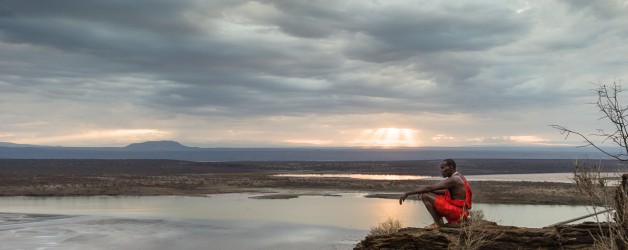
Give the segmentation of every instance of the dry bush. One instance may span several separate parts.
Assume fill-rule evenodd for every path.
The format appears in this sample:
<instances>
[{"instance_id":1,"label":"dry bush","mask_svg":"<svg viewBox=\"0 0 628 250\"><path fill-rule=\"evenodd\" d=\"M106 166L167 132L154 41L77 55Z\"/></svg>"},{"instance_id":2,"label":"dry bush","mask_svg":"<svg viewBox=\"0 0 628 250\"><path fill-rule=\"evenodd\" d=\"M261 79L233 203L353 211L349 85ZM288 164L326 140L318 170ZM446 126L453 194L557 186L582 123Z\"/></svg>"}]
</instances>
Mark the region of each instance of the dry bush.
<instances>
[{"instance_id":1,"label":"dry bush","mask_svg":"<svg viewBox=\"0 0 628 250\"><path fill-rule=\"evenodd\" d=\"M371 227L370 232L369 230L368 236L371 236L386 235L398 232L400 228L401 229L402 225L401 221L389 217L389 218L384 221L379 223L377 226Z\"/></svg>"},{"instance_id":2,"label":"dry bush","mask_svg":"<svg viewBox=\"0 0 628 250\"><path fill-rule=\"evenodd\" d=\"M628 235L626 232L627 227L626 210L628 206L628 196L626 187L628 175L625 175L623 182L616 186L609 185L608 176L601 171L602 167L601 163L596 163L593 166L576 162L574 164L574 180L579 191L582 195L589 199L593 211L589 211L593 215L610 209L611 212L595 215L594 218L599 226L599 232L592 235L594 239L594 244L593 249L628 249ZM616 173L616 178L620 173Z\"/></svg>"},{"instance_id":3,"label":"dry bush","mask_svg":"<svg viewBox=\"0 0 628 250\"><path fill-rule=\"evenodd\" d=\"M601 209L599 208L606 209L612 207L613 202L612 201L611 188L605 174L602 171L602 166L601 162L597 162L592 165L587 163L583 163L576 161L574 163L574 177L573 179L576 185L578 192L588 200L588 203L592 205L594 210Z\"/></svg>"},{"instance_id":4,"label":"dry bush","mask_svg":"<svg viewBox=\"0 0 628 250\"><path fill-rule=\"evenodd\" d=\"M610 214L606 213L603 219L594 216L600 226L600 233L594 236L596 249L628 249L628 239L626 232L625 208L628 203L626 198L626 191L628 191L628 175L624 175L621 186L614 188L609 186L601 171L601 163L589 166L575 162L574 180L581 194L589 199L594 210L591 214L610 209L616 209L614 213ZM597 100L594 104L603 115L600 119L606 120L611 126L611 130L597 129L597 133L588 135L572 130L560 125L550 125L568 138L572 134L584 139L583 147L590 146L607 155L622 162L628 162L628 105L621 104L621 97L625 97L622 93L621 82L613 82L612 85L597 84ZM620 151L611 151L600 146L605 142L609 142L619 147ZM599 138L602 142L597 142L592 138ZM602 224L600 221L607 222Z\"/></svg>"},{"instance_id":5,"label":"dry bush","mask_svg":"<svg viewBox=\"0 0 628 250\"><path fill-rule=\"evenodd\" d=\"M471 210L466 220L461 224L461 228L460 235L458 241L458 248L466 250L473 250L478 249L489 244L493 241L501 236L501 234L497 235L492 234L487 231L486 226L491 223L485 219L484 212L481 210Z\"/></svg>"}]
</instances>

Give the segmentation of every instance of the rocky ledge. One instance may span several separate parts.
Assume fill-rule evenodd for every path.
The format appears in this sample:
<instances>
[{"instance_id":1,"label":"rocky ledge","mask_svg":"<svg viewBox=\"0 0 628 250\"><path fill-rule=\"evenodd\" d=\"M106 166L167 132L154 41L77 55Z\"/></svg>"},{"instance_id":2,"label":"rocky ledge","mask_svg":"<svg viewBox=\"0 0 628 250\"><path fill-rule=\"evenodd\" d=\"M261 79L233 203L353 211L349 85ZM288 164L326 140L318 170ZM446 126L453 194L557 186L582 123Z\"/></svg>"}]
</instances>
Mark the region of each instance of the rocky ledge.
<instances>
[{"instance_id":1,"label":"rocky ledge","mask_svg":"<svg viewBox=\"0 0 628 250\"><path fill-rule=\"evenodd\" d=\"M590 222L579 224L540 228L527 228L497 225L493 222L485 222L480 225L473 226L455 225L448 225L436 230L429 230L417 228L404 228L395 233L387 235L368 236L353 248L359 250L374 249L480 249L484 250L521 249L591 249L600 232L608 233L609 225Z\"/></svg>"}]
</instances>

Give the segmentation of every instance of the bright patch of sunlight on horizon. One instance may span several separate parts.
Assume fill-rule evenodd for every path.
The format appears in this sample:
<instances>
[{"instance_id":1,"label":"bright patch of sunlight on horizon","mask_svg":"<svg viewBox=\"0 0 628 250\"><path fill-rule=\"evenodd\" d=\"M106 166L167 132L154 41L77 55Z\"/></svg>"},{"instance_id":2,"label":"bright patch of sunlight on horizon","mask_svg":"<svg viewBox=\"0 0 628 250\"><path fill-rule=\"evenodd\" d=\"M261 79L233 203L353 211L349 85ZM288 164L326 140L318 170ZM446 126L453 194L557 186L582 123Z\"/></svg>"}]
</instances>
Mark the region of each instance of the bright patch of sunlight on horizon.
<instances>
[{"instance_id":1,"label":"bright patch of sunlight on horizon","mask_svg":"<svg viewBox=\"0 0 628 250\"><path fill-rule=\"evenodd\" d=\"M295 144L302 144L321 145L327 145L333 142L330 140L325 140L307 139L288 139L290 140L285 140L283 141L288 143Z\"/></svg>"},{"instance_id":2,"label":"bright patch of sunlight on horizon","mask_svg":"<svg viewBox=\"0 0 628 250\"><path fill-rule=\"evenodd\" d=\"M417 139L415 135L417 131L413 129L403 128L379 128L374 130L370 129L364 130L360 135L358 139L353 142L353 144L361 146L374 147L392 148L397 147L415 147L420 146L421 142Z\"/></svg>"}]
</instances>

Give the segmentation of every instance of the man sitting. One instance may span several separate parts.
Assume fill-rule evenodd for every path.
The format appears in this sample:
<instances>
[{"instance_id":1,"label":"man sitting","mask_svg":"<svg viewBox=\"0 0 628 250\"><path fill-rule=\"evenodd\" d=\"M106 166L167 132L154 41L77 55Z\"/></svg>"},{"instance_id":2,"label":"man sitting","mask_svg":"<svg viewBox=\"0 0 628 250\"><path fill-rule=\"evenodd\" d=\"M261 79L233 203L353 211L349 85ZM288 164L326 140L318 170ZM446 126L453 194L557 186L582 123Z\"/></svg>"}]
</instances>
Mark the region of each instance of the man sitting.
<instances>
[{"instance_id":1,"label":"man sitting","mask_svg":"<svg viewBox=\"0 0 628 250\"><path fill-rule=\"evenodd\" d=\"M413 191L405 193L400 197L399 201L400 205L404 202L407 197L414 194L419 194L428 211L434 220L434 224L428 226L429 230L438 228L444 224L442 217L445 217L450 224L457 223L467 217L471 208L472 192L466 179L456 171L456 163L451 159L446 159L440 165L440 169L442 176L447 179L432 185L424 185Z\"/></svg>"}]
</instances>

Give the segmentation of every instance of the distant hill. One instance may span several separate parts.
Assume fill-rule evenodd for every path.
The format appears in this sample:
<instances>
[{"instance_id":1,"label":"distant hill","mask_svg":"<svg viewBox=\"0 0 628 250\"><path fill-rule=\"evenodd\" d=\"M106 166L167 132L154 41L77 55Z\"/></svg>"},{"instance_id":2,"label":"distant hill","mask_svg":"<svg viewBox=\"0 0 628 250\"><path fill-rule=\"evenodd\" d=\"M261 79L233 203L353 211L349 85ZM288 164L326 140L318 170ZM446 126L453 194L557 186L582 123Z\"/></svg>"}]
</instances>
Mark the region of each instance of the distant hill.
<instances>
[{"instance_id":1,"label":"distant hill","mask_svg":"<svg viewBox=\"0 0 628 250\"><path fill-rule=\"evenodd\" d=\"M572 160L595 159L609 159L609 157L592 148L556 147L430 147L389 149L367 148L209 148L189 147L175 141L149 141L138 143L134 143L124 147L80 147L42 146L0 142L0 158L13 159L164 159L194 161L388 161L439 160L450 158L457 160L468 159L568 159Z\"/></svg>"},{"instance_id":2,"label":"distant hill","mask_svg":"<svg viewBox=\"0 0 628 250\"><path fill-rule=\"evenodd\" d=\"M20 144L8 142L0 142L0 147L41 147L43 146L34 145L24 144Z\"/></svg>"},{"instance_id":3,"label":"distant hill","mask_svg":"<svg viewBox=\"0 0 628 250\"><path fill-rule=\"evenodd\" d=\"M137 150L158 151L178 151L183 150L194 149L194 147L188 147L178 143L180 142L163 140L164 141L149 141L138 143L132 143L125 147L127 149Z\"/></svg>"}]
</instances>

